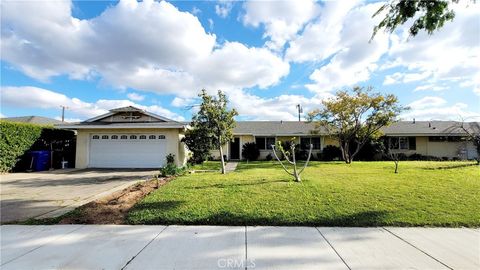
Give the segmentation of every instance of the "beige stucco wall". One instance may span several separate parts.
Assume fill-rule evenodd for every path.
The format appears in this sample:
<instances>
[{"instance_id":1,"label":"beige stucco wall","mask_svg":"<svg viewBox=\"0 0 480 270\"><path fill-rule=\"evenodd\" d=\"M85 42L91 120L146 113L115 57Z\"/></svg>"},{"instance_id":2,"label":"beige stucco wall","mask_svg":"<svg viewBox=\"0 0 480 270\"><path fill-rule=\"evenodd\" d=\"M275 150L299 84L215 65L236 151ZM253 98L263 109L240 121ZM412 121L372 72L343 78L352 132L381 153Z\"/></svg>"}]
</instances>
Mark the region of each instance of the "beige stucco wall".
<instances>
[{"instance_id":1,"label":"beige stucco wall","mask_svg":"<svg viewBox=\"0 0 480 270\"><path fill-rule=\"evenodd\" d=\"M472 142L452 142L444 141L440 142L430 141L427 136L416 136L416 150L395 150L395 152L403 153L408 156L416 153L418 154L431 156L442 157L454 158L467 159L472 159L476 156L476 152Z\"/></svg>"},{"instance_id":2,"label":"beige stucco wall","mask_svg":"<svg viewBox=\"0 0 480 270\"><path fill-rule=\"evenodd\" d=\"M255 142L255 136L251 135L239 135L233 137L240 137L240 146L248 142ZM260 150L259 160L263 160L270 154L272 154L272 150L264 149L266 150ZM291 136L278 136L275 141L283 141L281 142L289 141L295 137ZM230 154L230 144L225 144L227 145L223 145L222 149L225 155L229 158ZM212 150L211 153L212 158L216 159L220 159L219 150ZM322 150L313 150L312 154L316 159L317 155ZM330 140L325 138L328 143L334 145L338 145L335 140ZM321 144L323 148L326 145L324 141L324 137L321 137ZM295 143L298 144L300 143L300 139L297 135L295 138ZM240 151L240 158L243 159L241 152ZM241 146L239 150L241 151Z\"/></svg>"},{"instance_id":3,"label":"beige stucco wall","mask_svg":"<svg viewBox=\"0 0 480 270\"><path fill-rule=\"evenodd\" d=\"M180 129L83 129L77 131L76 154L76 168L87 168L89 165L89 160L90 138L92 134L127 134L138 133L160 133L165 136L166 142L166 152L167 154L171 153L175 155L175 161L178 167L186 164L188 151L187 151L184 144L180 142L184 132Z\"/></svg>"}]
</instances>

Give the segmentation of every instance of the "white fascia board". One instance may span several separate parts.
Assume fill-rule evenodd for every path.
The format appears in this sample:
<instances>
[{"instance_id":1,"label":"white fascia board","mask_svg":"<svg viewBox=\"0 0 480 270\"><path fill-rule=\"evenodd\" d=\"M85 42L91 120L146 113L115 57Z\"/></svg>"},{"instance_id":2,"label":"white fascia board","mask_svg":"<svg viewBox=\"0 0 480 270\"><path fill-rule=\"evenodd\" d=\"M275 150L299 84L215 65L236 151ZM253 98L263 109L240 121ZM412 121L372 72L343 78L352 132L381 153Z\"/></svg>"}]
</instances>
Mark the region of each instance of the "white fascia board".
<instances>
[{"instance_id":1,"label":"white fascia board","mask_svg":"<svg viewBox=\"0 0 480 270\"><path fill-rule=\"evenodd\" d=\"M186 127L184 126L174 126L176 125L168 126L133 126L135 125L127 126L103 126L97 125L99 126L93 125L73 125L69 126L55 126L56 128L63 129L150 129L154 128L161 129L181 129Z\"/></svg>"}]
</instances>

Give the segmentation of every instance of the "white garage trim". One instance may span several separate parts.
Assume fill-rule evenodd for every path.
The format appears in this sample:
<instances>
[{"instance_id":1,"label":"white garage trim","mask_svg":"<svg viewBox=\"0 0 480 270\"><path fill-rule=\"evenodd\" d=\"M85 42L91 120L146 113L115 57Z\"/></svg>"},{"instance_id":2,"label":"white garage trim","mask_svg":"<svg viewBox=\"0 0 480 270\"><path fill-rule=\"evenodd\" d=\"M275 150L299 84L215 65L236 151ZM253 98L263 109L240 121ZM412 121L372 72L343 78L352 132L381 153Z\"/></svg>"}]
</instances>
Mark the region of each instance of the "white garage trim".
<instances>
[{"instance_id":1,"label":"white garage trim","mask_svg":"<svg viewBox=\"0 0 480 270\"><path fill-rule=\"evenodd\" d=\"M158 168L164 166L166 162L166 150L167 140L164 134L158 133L90 133L89 154L89 163L88 167L95 168Z\"/></svg>"}]
</instances>

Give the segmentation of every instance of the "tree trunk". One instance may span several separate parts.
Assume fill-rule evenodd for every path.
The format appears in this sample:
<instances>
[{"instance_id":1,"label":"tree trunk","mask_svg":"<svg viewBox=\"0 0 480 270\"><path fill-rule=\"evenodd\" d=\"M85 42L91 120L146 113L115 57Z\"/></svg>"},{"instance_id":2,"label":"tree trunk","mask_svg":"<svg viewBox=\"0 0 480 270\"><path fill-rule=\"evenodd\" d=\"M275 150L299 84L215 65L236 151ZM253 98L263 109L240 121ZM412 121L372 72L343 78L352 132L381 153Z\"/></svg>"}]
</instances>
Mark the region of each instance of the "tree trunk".
<instances>
[{"instance_id":1,"label":"tree trunk","mask_svg":"<svg viewBox=\"0 0 480 270\"><path fill-rule=\"evenodd\" d=\"M224 174L226 173L225 168L225 163L223 153L222 145L220 143L219 146L219 150L221 161L221 173Z\"/></svg>"},{"instance_id":2,"label":"tree trunk","mask_svg":"<svg viewBox=\"0 0 480 270\"><path fill-rule=\"evenodd\" d=\"M398 172L398 165L399 161L398 160L393 162L395 162L395 174L399 173Z\"/></svg>"},{"instance_id":3,"label":"tree trunk","mask_svg":"<svg viewBox=\"0 0 480 270\"><path fill-rule=\"evenodd\" d=\"M340 144L343 160L346 162L344 163L350 164L351 162L349 152L349 146L348 142L340 142Z\"/></svg>"},{"instance_id":4,"label":"tree trunk","mask_svg":"<svg viewBox=\"0 0 480 270\"><path fill-rule=\"evenodd\" d=\"M295 146L291 147L292 154L293 168L293 175L294 177L296 182L301 182L301 180L300 176L297 171L296 161L295 154L295 147L293 147Z\"/></svg>"}]
</instances>

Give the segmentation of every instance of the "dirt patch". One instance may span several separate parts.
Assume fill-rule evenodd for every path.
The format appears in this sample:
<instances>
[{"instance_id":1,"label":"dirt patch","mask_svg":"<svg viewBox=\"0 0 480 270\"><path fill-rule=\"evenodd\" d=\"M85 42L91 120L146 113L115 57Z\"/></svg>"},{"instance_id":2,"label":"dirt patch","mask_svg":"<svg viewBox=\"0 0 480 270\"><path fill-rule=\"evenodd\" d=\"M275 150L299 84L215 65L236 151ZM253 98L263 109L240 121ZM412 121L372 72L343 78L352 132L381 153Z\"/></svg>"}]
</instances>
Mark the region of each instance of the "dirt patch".
<instances>
[{"instance_id":1,"label":"dirt patch","mask_svg":"<svg viewBox=\"0 0 480 270\"><path fill-rule=\"evenodd\" d=\"M170 178L157 179L140 182L121 191L116 192L110 195L97 200L93 201L78 208L72 213L61 219L58 224L125 224L125 219L128 212L136 203L152 192L168 182Z\"/></svg>"}]
</instances>

